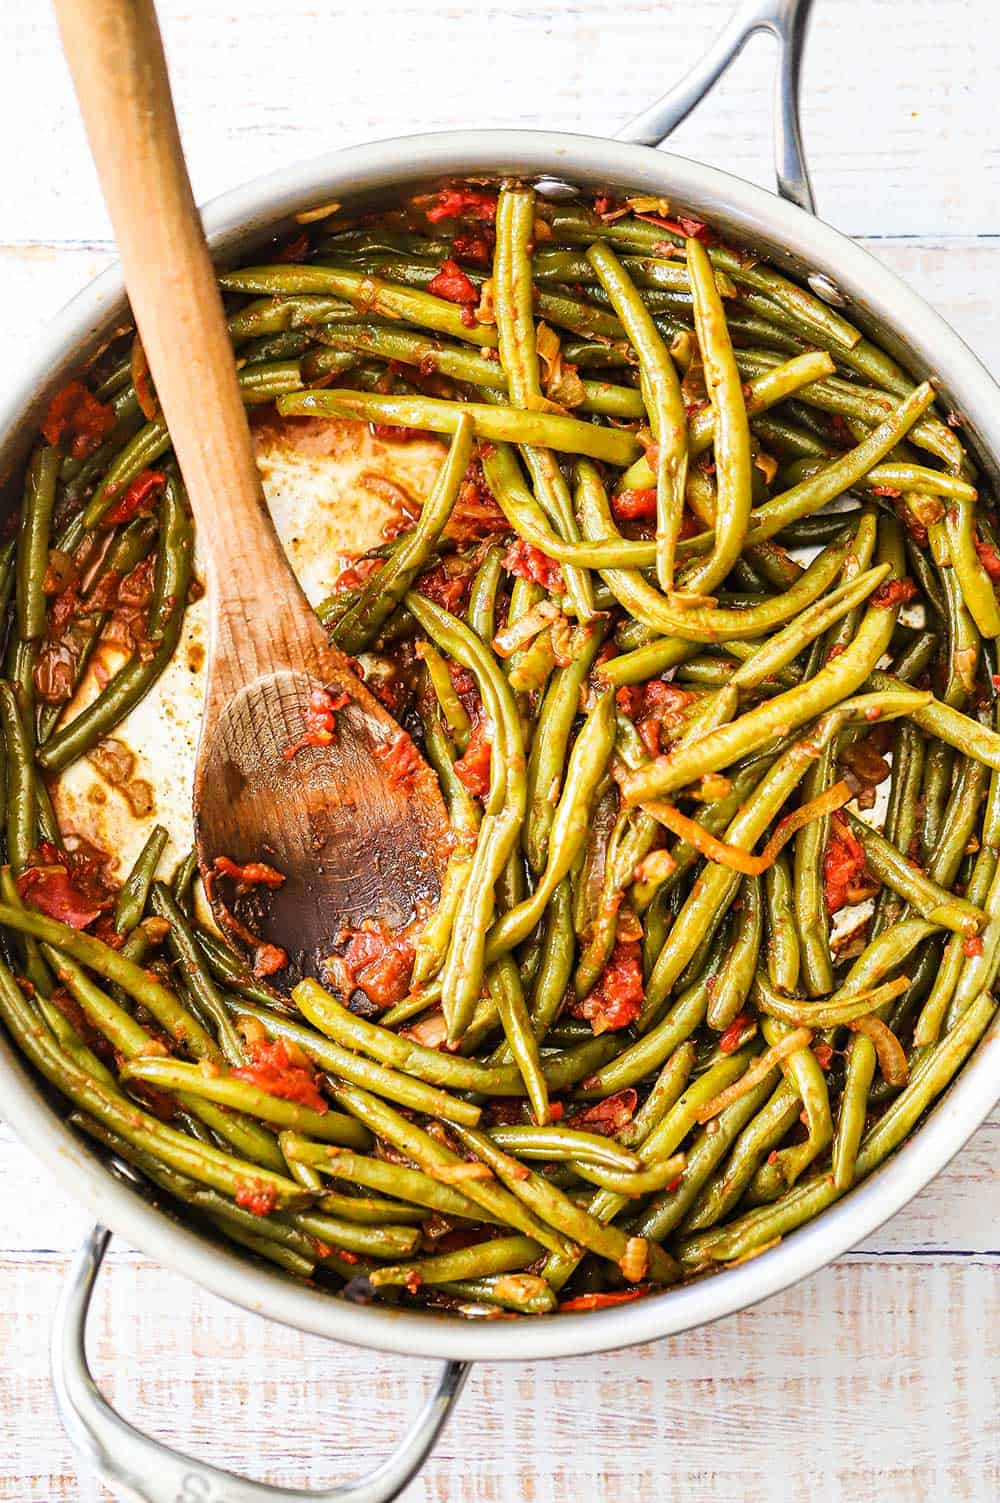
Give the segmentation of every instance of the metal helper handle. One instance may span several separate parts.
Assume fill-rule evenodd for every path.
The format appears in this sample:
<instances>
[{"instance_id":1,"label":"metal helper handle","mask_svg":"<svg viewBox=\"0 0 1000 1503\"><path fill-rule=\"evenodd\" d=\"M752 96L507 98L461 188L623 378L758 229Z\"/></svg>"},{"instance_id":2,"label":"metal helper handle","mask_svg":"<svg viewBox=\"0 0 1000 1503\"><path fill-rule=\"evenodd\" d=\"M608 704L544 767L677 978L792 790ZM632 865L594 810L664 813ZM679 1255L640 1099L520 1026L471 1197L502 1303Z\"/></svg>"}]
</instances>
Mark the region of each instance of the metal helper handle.
<instances>
[{"instance_id":1,"label":"metal helper handle","mask_svg":"<svg viewBox=\"0 0 1000 1503\"><path fill-rule=\"evenodd\" d=\"M56 1312L51 1345L53 1383L60 1416L75 1449L105 1483L130 1503L389 1503L408 1485L430 1452L462 1390L471 1365L452 1361L444 1363L437 1388L391 1456L366 1477L322 1491L306 1491L254 1482L183 1455L140 1432L117 1413L100 1394L89 1369L85 1348L85 1329L92 1293L111 1234L103 1227L95 1226L76 1254Z\"/></svg>"},{"instance_id":2,"label":"metal helper handle","mask_svg":"<svg viewBox=\"0 0 1000 1503\"><path fill-rule=\"evenodd\" d=\"M779 195L813 214L816 209L802 144L799 111L801 65L812 0L744 0L708 51L678 83L616 135L618 139L631 144L659 146L686 117L701 102L756 32L769 32L778 44L774 114L774 160Z\"/></svg>"}]
</instances>

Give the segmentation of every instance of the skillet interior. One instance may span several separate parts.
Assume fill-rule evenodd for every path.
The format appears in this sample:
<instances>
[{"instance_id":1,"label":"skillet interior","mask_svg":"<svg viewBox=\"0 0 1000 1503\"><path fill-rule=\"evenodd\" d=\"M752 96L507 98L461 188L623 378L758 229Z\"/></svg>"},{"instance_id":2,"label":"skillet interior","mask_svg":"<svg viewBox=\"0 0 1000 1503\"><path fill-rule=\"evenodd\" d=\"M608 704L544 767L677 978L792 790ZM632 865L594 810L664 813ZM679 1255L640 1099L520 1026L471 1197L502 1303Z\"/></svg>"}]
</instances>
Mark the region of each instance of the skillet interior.
<instances>
[{"instance_id":1,"label":"skillet interior","mask_svg":"<svg viewBox=\"0 0 1000 1503\"><path fill-rule=\"evenodd\" d=\"M972 1060L913 1140L862 1187L762 1257L701 1282L617 1309L551 1321L475 1324L428 1313L360 1308L292 1284L149 1207L138 1192L117 1182L105 1166L64 1127L21 1061L2 1044L7 1080L5 1115L75 1194L146 1252L241 1304L318 1334L411 1354L516 1360L610 1348L677 1331L731 1312L814 1270L872 1231L927 1182L963 1143L994 1103L1000 1032L995 1024ZM724 174L653 151L581 137L491 132L426 137L359 148L287 172L227 195L205 216L215 252L222 261L245 257L260 243L288 227L293 214L338 199L350 213L378 208L406 193L431 190L445 177L566 174L577 187L657 192L697 216L704 216L799 279L823 270L848 298L850 315L917 376L940 376L944 400L967 419L963 436L995 479L1000 435L996 390L981 366L952 331L867 254L799 210ZM0 460L4 516L16 505L14 480L41 410L52 391L124 326L126 312L114 269L73 303L23 369L19 389L0 412Z\"/></svg>"}]
</instances>

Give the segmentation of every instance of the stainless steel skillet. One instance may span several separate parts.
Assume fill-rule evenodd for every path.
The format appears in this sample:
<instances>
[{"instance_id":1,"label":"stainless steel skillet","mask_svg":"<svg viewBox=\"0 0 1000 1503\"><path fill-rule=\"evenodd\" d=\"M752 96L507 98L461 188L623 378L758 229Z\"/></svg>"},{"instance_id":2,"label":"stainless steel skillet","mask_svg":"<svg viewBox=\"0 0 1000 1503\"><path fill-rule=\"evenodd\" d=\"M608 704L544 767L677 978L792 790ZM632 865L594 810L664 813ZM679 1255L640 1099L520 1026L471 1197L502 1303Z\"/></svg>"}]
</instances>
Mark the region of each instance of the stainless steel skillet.
<instances>
[{"instance_id":1,"label":"stainless steel skillet","mask_svg":"<svg viewBox=\"0 0 1000 1503\"><path fill-rule=\"evenodd\" d=\"M0 1040L4 1115L72 1193L84 1200L101 1221L79 1252L58 1312L53 1341L54 1379L63 1419L81 1453L111 1487L139 1503L262 1503L266 1499L382 1500L397 1496L426 1457L474 1360L523 1360L612 1349L678 1332L731 1313L810 1274L870 1233L923 1187L967 1140L1000 1096L1000 1029L994 1026L954 1085L910 1143L865 1184L765 1255L690 1286L607 1311L529 1321L473 1323L426 1313L359 1307L286 1281L166 1215L75 1138L19 1057ZM720 226L729 238L752 246L833 301L845 302L856 320L918 376L935 375L949 404L963 414L966 436L984 467L996 473L1000 444L1000 400L992 379L953 331L876 260L811 215L812 201L798 130L797 97L799 65L810 0L748 0L699 68L613 142L587 136L513 131L465 132L399 139L339 152L253 183L218 200L204 215L214 251L223 259L243 256L301 212L332 201L371 208L453 177L516 175L538 182L544 192L621 188L664 196L675 206ZM315 1334L402 1355L446 1358L436 1393L389 1462L365 1480L318 1495L253 1484L184 1457L143 1436L106 1407L89 1378L84 1352L84 1327L90 1295L109 1236L102 1226L110 1226L146 1254L244 1307ZM701 164L652 150L705 94L749 35L764 28L777 38L779 54L775 139L780 198ZM113 269L76 300L21 367L17 387L0 409L0 477L14 473L47 396L127 320L118 272Z\"/></svg>"}]
</instances>

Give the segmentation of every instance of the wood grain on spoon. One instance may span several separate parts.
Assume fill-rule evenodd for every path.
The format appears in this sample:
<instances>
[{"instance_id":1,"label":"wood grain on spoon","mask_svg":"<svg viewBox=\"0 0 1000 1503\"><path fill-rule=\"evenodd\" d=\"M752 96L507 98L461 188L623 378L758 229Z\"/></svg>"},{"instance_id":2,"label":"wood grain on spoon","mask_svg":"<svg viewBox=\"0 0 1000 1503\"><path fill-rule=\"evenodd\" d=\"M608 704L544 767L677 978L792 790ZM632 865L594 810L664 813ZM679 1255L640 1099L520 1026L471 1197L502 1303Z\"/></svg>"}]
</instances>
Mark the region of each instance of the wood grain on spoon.
<instances>
[{"instance_id":1,"label":"wood grain on spoon","mask_svg":"<svg viewBox=\"0 0 1000 1503\"><path fill-rule=\"evenodd\" d=\"M250 921L254 936L289 953L282 983L317 968L344 929L372 917L395 930L408 924L438 895L447 842L447 818L436 779L420 758L413 778L398 779L378 751L396 743L401 729L326 638L286 560L264 502L217 285L184 164L155 13L150 0L55 0L62 38L120 251L129 298L192 505L206 562L211 624L205 711L194 782L195 827L203 876L221 856L238 864L265 861L285 877L279 887L258 886L241 896L228 878L210 884L217 917ZM284 753L303 737L310 694L321 686L347 698L330 745L305 745L291 758Z\"/></svg>"}]
</instances>

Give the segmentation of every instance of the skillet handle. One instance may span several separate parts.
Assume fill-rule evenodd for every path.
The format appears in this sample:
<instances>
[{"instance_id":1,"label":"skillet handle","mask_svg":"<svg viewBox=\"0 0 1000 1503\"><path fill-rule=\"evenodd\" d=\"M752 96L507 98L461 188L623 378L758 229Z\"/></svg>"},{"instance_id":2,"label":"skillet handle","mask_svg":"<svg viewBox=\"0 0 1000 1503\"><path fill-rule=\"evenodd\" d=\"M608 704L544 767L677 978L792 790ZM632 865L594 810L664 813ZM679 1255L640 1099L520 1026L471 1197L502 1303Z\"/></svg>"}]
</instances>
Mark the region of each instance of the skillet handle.
<instances>
[{"instance_id":1,"label":"skillet handle","mask_svg":"<svg viewBox=\"0 0 1000 1503\"><path fill-rule=\"evenodd\" d=\"M813 0L744 0L703 58L671 89L620 132L616 138L632 144L659 146L705 97L755 33L765 30L775 38L778 46L774 114L774 160L779 196L814 214L815 204L802 144L799 114L801 63Z\"/></svg>"},{"instance_id":2,"label":"skillet handle","mask_svg":"<svg viewBox=\"0 0 1000 1503\"><path fill-rule=\"evenodd\" d=\"M183 1455L141 1433L119 1415L100 1394L90 1372L85 1351L85 1326L93 1288L111 1235L104 1227L95 1226L76 1254L57 1309L51 1343L53 1382L60 1416L74 1446L105 1484L130 1503L389 1503L409 1484L431 1451L463 1387L471 1365L452 1361L444 1363L435 1391L391 1456L369 1475L322 1492L287 1489L251 1481Z\"/></svg>"}]
</instances>

